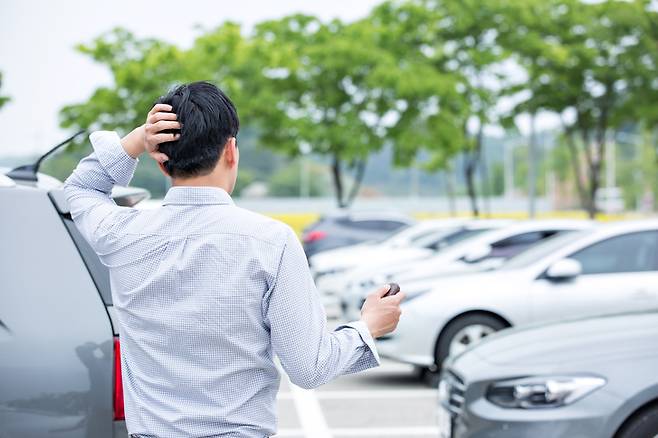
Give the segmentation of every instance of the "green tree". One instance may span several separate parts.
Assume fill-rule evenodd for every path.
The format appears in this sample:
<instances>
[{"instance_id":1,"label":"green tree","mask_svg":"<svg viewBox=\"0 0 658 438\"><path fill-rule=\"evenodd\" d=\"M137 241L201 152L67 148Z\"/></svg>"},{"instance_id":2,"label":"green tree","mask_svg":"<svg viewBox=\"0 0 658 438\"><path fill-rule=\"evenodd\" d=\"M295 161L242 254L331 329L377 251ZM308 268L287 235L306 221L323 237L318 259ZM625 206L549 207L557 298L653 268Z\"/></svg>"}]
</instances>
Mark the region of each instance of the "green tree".
<instances>
[{"instance_id":1,"label":"green tree","mask_svg":"<svg viewBox=\"0 0 658 438\"><path fill-rule=\"evenodd\" d=\"M259 113L255 115L264 143L293 157L310 152L330 156L334 188L339 207L347 207L356 196L365 171L366 161L370 152L382 148L385 137L377 132L378 122L382 115L377 112L377 100L373 85L378 69L392 68L392 57L382 50L354 43L356 35L350 35L352 29L337 20L326 24L314 17L303 15L294 15L278 20L268 21L257 25L254 42L254 59L260 60L261 66L250 82L251 93L259 108ZM355 172L354 183L348 193L345 184L345 166Z\"/></svg>"},{"instance_id":2,"label":"green tree","mask_svg":"<svg viewBox=\"0 0 658 438\"><path fill-rule=\"evenodd\" d=\"M433 72L434 76L442 78L443 86L438 86L433 94L441 97L439 116L446 122L433 132L439 145L435 162L429 164L428 168L434 170L445 169L449 159L458 151L463 155L464 173L473 214L479 215L478 197L475 179L478 168L482 168L482 150L485 126L496 122L494 109L502 87L499 83L505 78L496 71L509 54L503 50L498 41L501 26L507 23L501 17L501 7L498 1L456 0L411 0L403 3L387 2L377 8L373 14L375 21L384 24L382 32L388 35L387 44L399 56L406 60L411 55L412 59L422 59Z\"/></svg>"},{"instance_id":3,"label":"green tree","mask_svg":"<svg viewBox=\"0 0 658 438\"><path fill-rule=\"evenodd\" d=\"M523 3L508 16L518 25L506 35L506 41L527 71L529 79L524 88L531 91L516 111L534 113L543 109L562 115L564 136L570 151L574 179L582 205L592 218L596 214L595 195L601 184L601 172L610 134L626 123L644 119L655 123L655 109L651 110L647 96L655 96L658 88L655 77L658 66L657 25L658 13L651 9L648 1L638 0L623 2L611 0L595 3L583 2L576 0L534 0Z\"/></svg>"}]
</instances>

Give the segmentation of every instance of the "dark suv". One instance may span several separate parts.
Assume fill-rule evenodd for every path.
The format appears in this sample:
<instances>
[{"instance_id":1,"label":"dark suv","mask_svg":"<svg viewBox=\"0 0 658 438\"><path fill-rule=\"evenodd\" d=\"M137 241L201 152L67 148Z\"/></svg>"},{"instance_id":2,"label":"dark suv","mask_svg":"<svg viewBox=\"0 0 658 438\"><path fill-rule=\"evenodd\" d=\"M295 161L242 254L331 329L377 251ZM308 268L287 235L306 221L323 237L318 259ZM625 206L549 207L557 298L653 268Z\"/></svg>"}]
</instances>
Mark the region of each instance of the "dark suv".
<instances>
[{"instance_id":1,"label":"dark suv","mask_svg":"<svg viewBox=\"0 0 658 438\"><path fill-rule=\"evenodd\" d=\"M108 271L79 233L72 220L58 180L35 172L35 181L9 176L0 170L0 241L2 246L0 304L0 438L84 437L93 438L125 438L127 434L124 418L117 325L112 318L113 312ZM115 191L114 198L118 205L131 206L148 197L146 190L128 188Z\"/></svg>"}]
</instances>

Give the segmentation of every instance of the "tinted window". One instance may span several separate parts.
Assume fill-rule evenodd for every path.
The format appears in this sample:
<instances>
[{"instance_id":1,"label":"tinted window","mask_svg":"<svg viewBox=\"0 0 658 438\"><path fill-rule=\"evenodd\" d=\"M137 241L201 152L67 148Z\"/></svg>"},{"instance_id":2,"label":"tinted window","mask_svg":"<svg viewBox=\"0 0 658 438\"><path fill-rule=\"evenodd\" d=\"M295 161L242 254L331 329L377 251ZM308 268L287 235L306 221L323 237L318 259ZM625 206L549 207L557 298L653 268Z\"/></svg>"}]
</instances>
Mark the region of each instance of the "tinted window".
<instances>
[{"instance_id":1,"label":"tinted window","mask_svg":"<svg viewBox=\"0 0 658 438\"><path fill-rule=\"evenodd\" d=\"M462 229L442 236L437 239L435 238L428 238L422 245L419 241L418 246L423 246L430 249L439 250L443 249L489 230L485 229Z\"/></svg>"},{"instance_id":2,"label":"tinted window","mask_svg":"<svg viewBox=\"0 0 658 438\"><path fill-rule=\"evenodd\" d=\"M66 227L74 241L93 280L100 293L103 300L106 305L112 305L112 300L109 275L109 271L107 267L103 265L95 252L80 233L71 218L67 216L62 219Z\"/></svg>"},{"instance_id":3,"label":"tinted window","mask_svg":"<svg viewBox=\"0 0 658 438\"><path fill-rule=\"evenodd\" d=\"M586 236L592 232L591 230L584 230L582 231L564 231L550 238L545 240L529 249L510 259L499 269L520 269L531 265L541 260L550 254L570 243Z\"/></svg>"},{"instance_id":4,"label":"tinted window","mask_svg":"<svg viewBox=\"0 0 658 438\"><path fill-rule=\"evenodd\" d=\"M492 244L492 249L491 254L486 258L509 258L521 253L526 249L548 237L555 235L558 231L549 230L544 231L537 231L524 233L509 237Z\"/></svg>"},{"instance_id":5,"label":"tinted window","mask_svg":"<svg viewBox=\"0 0 658 438\"><path fill-rule=\"evenodd\" d=\"M401 227L406 225L405 223L396 221L382 220L363 220L359 221L355 221L351 222L350 226L354 228L361 229L373 230L392 231L396 230Z\"/></svg>"},{"instance_id":6,"label":"tinted window","mask_svg":"<svg viewBox=\"0 0 658 438\"><path fill-rule=\"evenodd\" d=\"M650 271L658 270L658 231L648 231L635 233L614 237L592 245L576 253L570 257L581 262L583 269L583 274L591 274Z\"/></svg>"}]
</instances>

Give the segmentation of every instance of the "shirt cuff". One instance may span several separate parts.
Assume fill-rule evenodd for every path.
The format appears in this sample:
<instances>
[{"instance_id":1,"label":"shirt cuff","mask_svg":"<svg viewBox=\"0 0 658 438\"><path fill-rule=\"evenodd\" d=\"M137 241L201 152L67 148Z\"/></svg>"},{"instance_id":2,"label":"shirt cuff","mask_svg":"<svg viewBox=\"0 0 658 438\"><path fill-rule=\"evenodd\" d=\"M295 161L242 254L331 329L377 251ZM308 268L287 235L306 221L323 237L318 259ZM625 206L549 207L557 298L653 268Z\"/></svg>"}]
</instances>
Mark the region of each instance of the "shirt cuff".
<instances>
[{"instance_id":1,"label":"shirt cuff","mask_svg":"<svg viewBox=\"0 0 658 438\"><path fill-rule=\"evenodd\" d=\"M126 186L130 183L139 160L128 155L121 144L120 138L116 132L112 131L96 131L90 134L90 140L99 162L116 185Z\"/></svg>"},{"instance_id":2,"label":"shirt cuff","mask_svg":"<svg viewBox=\"0 0 658 438\"><path fill-rule=\"evenodd\" d=\"M381 364L379 355L375 345L375 342L366 324L362 321L354 321L340 326L335 330L339 330L345 328L352 328L358 332L365 346L367 346L378 365Z\"/></svg>"}]
</instances>

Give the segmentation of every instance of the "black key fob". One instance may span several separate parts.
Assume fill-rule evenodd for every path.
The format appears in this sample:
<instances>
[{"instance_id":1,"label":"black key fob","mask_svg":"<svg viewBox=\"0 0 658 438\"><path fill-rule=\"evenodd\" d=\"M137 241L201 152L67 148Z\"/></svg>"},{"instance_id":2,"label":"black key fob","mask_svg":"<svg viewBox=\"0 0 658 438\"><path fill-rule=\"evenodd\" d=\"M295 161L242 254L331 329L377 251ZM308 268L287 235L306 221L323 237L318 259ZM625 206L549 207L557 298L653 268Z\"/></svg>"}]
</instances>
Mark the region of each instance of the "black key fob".
<instances>
[{"instance_id":1,"label":"black key fob","mask_svg":"<svg viewBox=\"0 0 658 438\"><path fill-rule=\"evenodd\" d=\"M392 296L396 294L400 291L400 286L396 283L389 283L390 287L389 291L383 296L385 297Z\"/></svg>"}]
</instances>

